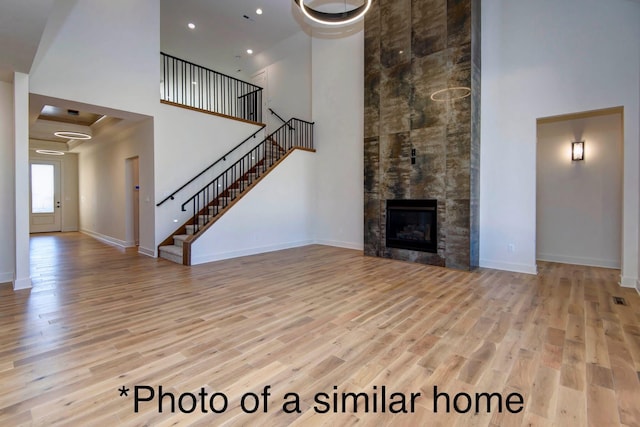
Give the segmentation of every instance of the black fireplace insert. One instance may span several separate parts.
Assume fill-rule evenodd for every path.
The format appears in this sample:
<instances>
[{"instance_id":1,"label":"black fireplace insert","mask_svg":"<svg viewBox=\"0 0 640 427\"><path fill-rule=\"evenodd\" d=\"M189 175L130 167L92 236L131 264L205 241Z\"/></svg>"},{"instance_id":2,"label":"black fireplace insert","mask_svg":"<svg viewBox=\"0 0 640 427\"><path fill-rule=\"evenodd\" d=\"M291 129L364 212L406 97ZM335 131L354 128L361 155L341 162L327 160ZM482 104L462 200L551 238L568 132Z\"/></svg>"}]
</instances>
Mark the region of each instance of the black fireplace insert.
<instances>
[{"instance_id":1,"label":"black fireplace insert","mask_svg":"<svg viewBox=\"0 0 640 427\"><path fill-rule=\"evenodd\" d=\"M427 252L437 253L437 200L430 200L387 200L386 243L387 247L422 251Z\"/></svg>"}]
</instances>

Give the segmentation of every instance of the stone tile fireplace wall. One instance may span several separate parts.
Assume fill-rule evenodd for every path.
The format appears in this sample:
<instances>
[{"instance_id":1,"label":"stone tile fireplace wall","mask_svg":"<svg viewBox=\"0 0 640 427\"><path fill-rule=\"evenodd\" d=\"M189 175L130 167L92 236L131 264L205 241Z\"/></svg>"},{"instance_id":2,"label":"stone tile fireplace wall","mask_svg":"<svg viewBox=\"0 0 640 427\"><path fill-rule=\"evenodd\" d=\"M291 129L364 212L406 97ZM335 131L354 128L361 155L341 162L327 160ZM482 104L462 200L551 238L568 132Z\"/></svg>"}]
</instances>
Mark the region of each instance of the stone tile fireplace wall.
<instances>
[{"instance_id":1,"label":"stone tile fireplace wall","mask_svg":"<svg viewBox=\"0 0 640 427\"><path fill-rule=\"evenodd\" d=\"M478 266L479 223L480 75L480 0L375 0L365 19L365 115L364 120L365 198L364 239L366 255L384 257L468 270ZM407 200L411 199L436 199L438 220L437 253L391 248L387 248L385 242L386 200ZM471 96L449 101L433 101L430 95L439 90L453 87L471 87ZM412 165L412 149L416 151Z\"/></svg>"}]
</instances>

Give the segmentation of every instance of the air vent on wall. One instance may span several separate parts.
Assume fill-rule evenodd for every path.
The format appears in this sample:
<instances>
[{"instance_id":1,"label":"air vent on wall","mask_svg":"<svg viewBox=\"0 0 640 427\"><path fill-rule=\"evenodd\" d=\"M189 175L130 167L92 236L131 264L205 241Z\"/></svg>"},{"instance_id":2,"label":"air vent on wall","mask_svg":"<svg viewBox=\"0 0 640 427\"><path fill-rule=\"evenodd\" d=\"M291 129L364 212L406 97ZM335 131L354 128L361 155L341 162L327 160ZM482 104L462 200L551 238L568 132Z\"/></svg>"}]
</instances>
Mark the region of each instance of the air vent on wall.
<instances>
[{"instance_id":1,"label":"air vent on wall","mask_svg":"<svg viewBox=\"0 0 640 427\"><path fill-rule=\"evenodd\" d=\"M617 296L613 296L613 300L616 305L624 305L626 306L627 304L624 298L622 297Z\"/></svg>"}]
</instances>

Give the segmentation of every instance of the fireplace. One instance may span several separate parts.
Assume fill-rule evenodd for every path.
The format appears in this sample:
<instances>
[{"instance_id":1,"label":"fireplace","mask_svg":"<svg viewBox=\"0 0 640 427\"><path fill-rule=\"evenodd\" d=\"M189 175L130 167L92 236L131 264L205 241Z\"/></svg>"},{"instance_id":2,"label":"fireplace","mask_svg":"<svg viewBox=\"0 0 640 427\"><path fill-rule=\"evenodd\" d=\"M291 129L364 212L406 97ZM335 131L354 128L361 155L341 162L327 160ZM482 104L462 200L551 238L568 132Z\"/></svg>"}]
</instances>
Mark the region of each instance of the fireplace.
<instances>
[{"instance_id":1,"label":"fireplace","mask_svg":"<svg viewBox=\"0 0 640 427\"><path fill-rule=\"evenodd\" d=\"M392 248L397 248L437 253L437 200L387 200L386 233L386 246Z\"/></svg>"}]
</instances>

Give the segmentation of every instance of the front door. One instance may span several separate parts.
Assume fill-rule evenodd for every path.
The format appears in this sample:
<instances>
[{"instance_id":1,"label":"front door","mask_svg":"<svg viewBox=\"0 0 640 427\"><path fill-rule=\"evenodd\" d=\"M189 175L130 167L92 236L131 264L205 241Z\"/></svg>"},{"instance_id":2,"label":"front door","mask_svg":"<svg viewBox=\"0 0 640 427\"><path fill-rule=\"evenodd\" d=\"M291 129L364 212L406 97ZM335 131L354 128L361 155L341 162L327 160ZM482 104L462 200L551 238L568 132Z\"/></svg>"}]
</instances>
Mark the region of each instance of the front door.
<instances>
[{"instance_id":1,"label":"front door","mask_svg":"<svg viewBox=\"0 0 640 427\"><path fill-rule=\"evenodd\" d=\"M58 232L62 229L61 225L60 182L60 172L61 166L60 161L54 160L47 161L41 160L31 160L30 165L30 233L51 232Z\"/></svg>"}]
</instances>

